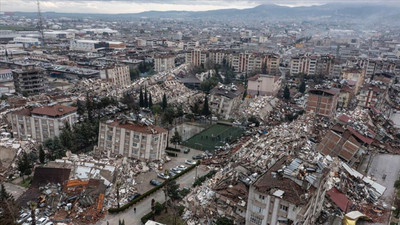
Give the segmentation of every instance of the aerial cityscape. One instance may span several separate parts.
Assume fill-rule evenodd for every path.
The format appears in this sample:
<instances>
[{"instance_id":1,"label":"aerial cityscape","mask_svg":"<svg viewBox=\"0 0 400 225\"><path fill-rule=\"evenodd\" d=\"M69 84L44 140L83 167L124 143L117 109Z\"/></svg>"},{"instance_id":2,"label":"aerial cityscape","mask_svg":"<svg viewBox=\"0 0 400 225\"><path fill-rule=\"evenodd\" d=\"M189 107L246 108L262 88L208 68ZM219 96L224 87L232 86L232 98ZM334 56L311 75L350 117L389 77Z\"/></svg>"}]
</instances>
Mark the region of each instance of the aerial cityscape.
<instances>
[{"instance_id":1,"label":"aerial cityscape","mask_svg":"<svg viewBox=\"0 0 400 225\"><path fill-rule=\"evenodd\" d=\"M0 225L292 225L399 225L400 218L400 1L358 0L349 1L321 0L232 0L148 0L8 0L0 3Z\"/></svg>"}]
</instances>

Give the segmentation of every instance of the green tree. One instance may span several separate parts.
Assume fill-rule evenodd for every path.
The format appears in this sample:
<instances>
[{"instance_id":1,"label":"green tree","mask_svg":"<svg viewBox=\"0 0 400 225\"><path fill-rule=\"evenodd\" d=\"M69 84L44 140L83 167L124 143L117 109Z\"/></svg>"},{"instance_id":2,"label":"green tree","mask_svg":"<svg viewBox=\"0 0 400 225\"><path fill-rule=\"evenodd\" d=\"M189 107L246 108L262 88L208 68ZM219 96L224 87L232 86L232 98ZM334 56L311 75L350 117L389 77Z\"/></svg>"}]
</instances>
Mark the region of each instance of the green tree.
<instances>
[{"instance_id":1,"label":"green tree","mask_svg":"<svg viewBox=\"0 0 400 225\"><path fill-rule=\"evenodd\" d=\"M146 109L148 106L148 98L147 93L147 89L145 86L144 99L144 105L143 105Z\"/></svg>"},{"instance_id":2,"label":"green tree","mask_svg":"<svg viewBox=\"0 0 400 225\"><path fill-rule=\"evenodd\" d=\"M24 175L29 175L33 172L31 170L33 166L31 161L30 161L27 153L23 151L22 156L19 157L17 166L21 176L23 177L23 182L24 180Z\"/></svg>"},{"instance_id":3,"label":"green tree","mask_svg":"<svg viewBox=\"0 0 400 225\"><path fill-rule=\"evenodd\" d=\"M32 219L31 223L32 225L36 225L36 220L35 211L37 207L37 203L33 201L30 201L30 204L29 204L31 212L31 219Z\"/></svg>"},{"instance_id":4,"label":"green tree","mask_svg":"<svg viewBox=\"0 0 400 225\"><path fill-rule=\"evenodd\" d=\"M178 191L179 187L179 183L178 185L175 180L169 180L165 186L165 187L164 191L167 197L169 197L170 201L169 200L168 202L166 198L166 204L167 204L166 209L168 208L172 209L173 223L173 225L176 225L176 219L179 211L176 202L179 201L181 198L181 196Z\"/></svg>"},{"instance_id":5,"label":"green tree","mask_svg":"<svg viewBox=\"0 0 400 225\"><path fill-rule=\"evenodd\" d=\"M165 123L169 123L167 124L171 125L173 121L175 116L175 112L174 108L170 107L167 107L163 114L162 118L162 122Z\"/></svg>"},{"instance_id":6,"label":"green tree","mask_svg":"<svg viewBox=\"0 0 400 225\"><path fill-rule=\"evenodd\" d=\"M204 102L201 114L205 116L209 116L211 113L209 109L208 98L206 95Z\"/></svg>"},{"instance_id":7,"label":"green tree","mask_svg":"<svg viewBox=\"0 0 400 225\"><path fill-rule=\"evenodd\" d=\"M122 98L121 101L122 103L127 105L128 109L136 111L139 110L139 107L137 103L133 97L133 95L132 95L127 92L125 93L124 93Z\"/></svg>"},{"instance_id":8,"label":"green tree","mask_svg":"<svg viewBox=\"0 0 400 225\"><path fill-rule=\"evenodd\" d=\"M154 114L158 114L157 115L162 113L162 107L158 104L154 105L153 105L152 109Z\"/></svg>"},{"instance_id":9,"label":"green tree","mask_svg":"<svg viewBox=\"0 0 400 225\"><path fill-rule=\"evenodd\" d=\"M247 96L247 89L246 89L243 94L242 99L243 101Z\"/></svg>"},{"instance_id":10,"label":"green tree","mask_svg":"<svg viewBox=\"0 0 400 225\"><path fill-rule=\"evenodd\" d=\"M5 188L3 184L1 185L0 198L0 212L1 210L0 217L0 224L9 225L17 225L16 220L17 220L19 216L19 212L20 208L19 207L15 202L13 196L8 193Z\"/></svg>"},{"instance_id":11,"label":"green tree","mask_svg":"<svg viewBox=\"0 0 400 225\"><path fill-rule=\"evenodd\" d=\"M88 91L86 94L86 106L88 117L88 118L91 122L93 119L93 115L94 105L93 100L90 94L89 93Z\"/></svg>"},{"instance_id":12,"label":"green tree","mask_svg":"<svg viewBox=\"0 0 400 225\"><path fill-rule=\"evenodd\" d=\"M219 217L216 222L216 225L231 225L235 224L232 222L234 221L225 217Z\"/></svg>"},{"instance_id":13,"label":"green tree","mask_svg":"<svg viewBox=\"0 0 400 225\"><path fill-rule=\"evenodd\" d=\"M85 106L78 98L77 105L77 113L81 119L84 115L85 111Z\"/></svg>"},{"instance_id":14,"label":"green tree","mask_svg":"<svg viewBox=\"0 0 400 225\"><path fill-rule=\"evenodd\" d=\"M44 164L45 162L45 153L42 145L40 145L39 148L39 160L41 164Z\"/></svg>"},{"instance_id":15,"label":"green tree","mask_svg":"<svg viewBox=\"0 0 400 225\"><path fill-rule=\"evenodd\" d=\"M144 107L144 100L142 88L140 88L139 99L139 105L140 107Z\"/></svg>"},{"instance_id":16,"label":"green tree","mask_svg":"<svg viewBox=\"0 0 400 225\"><path fill-rule=\"evenodd\" d=\"M174 134L171 138L171 144L172 142L175 146L175 149L178 143L179 145L182 141L182 138L178 131L177 130L176 128Z\"/></svg>"},{"instance_id":17,"label":"green tree","mask_svg":"<svg viewBox=\"0 0 400 225\"><path fill-rule=\"evenodd\" d=\"M63 127L59 136L60 141L62 146L67 149L70 150L72 149L73 144L74 140L74 136L72 132L71 126L70 126L69 122L65 122L64 127Z\"/></svg>"},{"instance_id":18,"label":"green tree","mask_svg":"<svg viewBox=\"0 0 400 225\"><path fill-rule=\"evenodd\" d=\"M290 91L288 86L286 85L284 89L284 91L283 96L285 100L289 100L290 98Z\"/></svg>"},{"instance_id":19,"label":"green tree","mask_svg":"<svg viewBox=\"0 0 400 225\"><path fill-rule=\"evenodd\" d=\"M149 93L149 97L148 106L150 109L153 109L153 105L151 93Z\"/></svg>"},{"instance_id":20,"label":"green tree","mask_svg":"<svg viewBox=\"0 0 400 225\"><path fill-rule=\"evenodd\" d=\"M202 90L207 93L209 93L209 91L215 87L218 83L219 82L217 77L211 77L211 78L204 81L200 84L201 90Z\"/></svg>"},{"instance_id":21,"label":"green tree","mask_svg":"<svg viewBox=\"0 0 400 225\"><path fill-rule=\"evenodd\" d=\"M167 108L168 106L167 100L165 92L163 95L162 102L162 108L164 112Z\"/></svg>"},{"instance_id":22,"label":"green tree","mask_svg":"<svg viewBox=\"0 0 400 225\"><path fill-rule=\"evenodd\" d=\"M299 88L299 92L304 93L306 89L306 85L304 81L305 80L303 80L300 85Z\"/></svg>"}]
</instances>

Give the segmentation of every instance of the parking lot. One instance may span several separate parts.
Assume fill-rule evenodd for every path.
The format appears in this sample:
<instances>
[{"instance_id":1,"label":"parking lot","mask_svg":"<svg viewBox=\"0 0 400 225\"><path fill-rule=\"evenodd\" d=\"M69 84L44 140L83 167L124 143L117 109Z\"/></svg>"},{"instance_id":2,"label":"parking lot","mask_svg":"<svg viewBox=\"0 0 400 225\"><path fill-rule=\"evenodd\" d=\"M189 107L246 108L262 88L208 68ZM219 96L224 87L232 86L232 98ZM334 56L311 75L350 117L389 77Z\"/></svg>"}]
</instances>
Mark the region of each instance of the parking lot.
<instances>
[{"instance_id":1,"label":"parking lot","mask_svg":"<svg viewBox=\"0 0 400 225\"><path fill-rule=\"evenodd\" d=\"M167 162L164 166L160 172L164 172L165 170L169 170L180 165L191 166L187 164L185 164L185 160L190 159L192 159L192 156L197 155L202 153L202 151L191 149L189 153L185 154L182 150L181 152L177 152L178 156L176 157L170 157L171 161ZM157 180L162 182L163 181L161 178L157 177L157 173L153 171L148 171L150 172L139 174L136 179L136 180L138 184L137 187L139 193L144 193L154 187L154 186L149 183L153 179L157 179ZM182 148L181 149L184 149L185 147L178 146Z\"/></svg>"}]
</instances>

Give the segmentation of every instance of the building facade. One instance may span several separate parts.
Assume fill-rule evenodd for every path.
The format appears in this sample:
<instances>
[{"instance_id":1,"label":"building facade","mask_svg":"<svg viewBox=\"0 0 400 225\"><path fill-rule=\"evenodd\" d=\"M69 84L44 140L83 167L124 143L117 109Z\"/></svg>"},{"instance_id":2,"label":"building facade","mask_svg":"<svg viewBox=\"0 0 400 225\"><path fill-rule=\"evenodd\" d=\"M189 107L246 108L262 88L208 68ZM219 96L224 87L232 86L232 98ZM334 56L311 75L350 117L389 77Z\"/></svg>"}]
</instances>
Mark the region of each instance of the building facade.
<instances>
[{"instance_id":1,"label":"building facade","mask_svg":"<svg viewBox=\"0 0 400 225\"><path fill-rule=\"evenodd\" d=\"M281 77L279 76L275 76L263 74L258 74L248 79L247 95L248 94L252 96L252 97L261 95L262 96L273 96L277 94L278 93L281 86Z\"/></svg>"},{"instance_id":2,"label":"building facade","mask_svg":"<svg viewBox=\"0 0 400 225\"><path fill-rule=\"evenodd\" d=\"M243 93L243 89L241 87L237 87L233 85L231 86L219 85L221 86L216 87L210 91L210 97L209 104L211 111L215 114L219 115L219 117L225 119L229 119L231 114L239 105L241 101Z\"/></svg>"},{"instance_id":3,"label":"building facade","mask_svg":"<svg viewBox=\"0 0 400 225\"><path fill-rule=\"evenodd\" d=\"M306 108L306 112L313 112L317 114L322 116L329 117L334 116L337 106L339 93L340 91L341 90L332 88L330 89L313 89L308 92L309 95L307 104Z\"/></svg>"},{"instance_id":4,"label":"building facade","mask_svg":"<svg viewBox=\"0 0 400 225\"><path fill-rule=\"evenodd\" d=\"M207 59L207 55L206 53L199 49L194 49L185 54L185 62L188 64L195 66L200 66L201 64L205 64L205 63Z\"/></svg>"},{"instance_id":5,"label":"building facade","mask_svg":"<svg viewBox=\"0 0 400 225\"><path fill-rule=\"evenodd\" d=\"M61 130L65 125L65 123L69 123L71 127L77 120L77 108L68 106L60 105L54 105L50 106L46 106L30 109L26 108L19 111L16 111L8 114L8 120L12 126L12 130L14 137L23 140L30 138L39 142L43 142L48 139L59 135Z\"/></svg>"},{"instance_id":6,"label":"building facade","mask_svg":"<svg viewBox=\"0 0 400 225\"><path fill-rule=\"evenodd\" d=\"M167 71L175 67L175 56L171 55L161 55L155 57L155 71L158 72Z\"/></svg>"},{"instance_id":7,"label":"building facade","mask_svg":"<svg viewBox=\"0 0 400 225\"><path fill-rule=\"evenodd\" d=\"M38 68L35 68L34 65L21 66L23 67L20 69L13 70L13 77L15 89L16 92L22 94L36 94L41 93L45 91L47 87L47 80L46 80L44 72Z\"/></svg>"},{"instance_id":8,"label":"building facade","mask_svg":"<svg viewBox=\"0 0 400 225\"><path fill-rule=\"evenodd\" d=\"M167 146L167 130L156 126L150 125L138 124L116 120L110 120L105 122L101 122L99 128L98 147L99 151L105 151L109 154L119 154L127 157L131 157L143 160L161 160L165 153L165 150Z\"/></svg>"},{"instance_id":9,"label":"building facade","mask_svg":"<svg viewBox=\"0 0 400 225\"><path fill-rule=\"evenodd\" d=\"M113 85L113 86L120 87L126 87L131 84L130 73L129 66L126 66L119 65L109 68L107 68L104 70L100 72L100 78Z\"/></svg>"},{"instance_id":10,"label":"building facade","mask_svg":"<svg viewBox=\"0 0 400 225\"><path fill-rule=\"evenodd\" d=\"M321 211L326 192L325 188L326 178L322 170L311 173L306 172L301 169L301 165L306 166L306 163L299 159L288 160L284 157L276 162L269 170L258 178L254 183L250 185L247 207L246 218L246 225L282 225L287 224L300 225L314 225ZM315 177L314 179L308 179L309 175Z\"/></svg>"}]
</instances>

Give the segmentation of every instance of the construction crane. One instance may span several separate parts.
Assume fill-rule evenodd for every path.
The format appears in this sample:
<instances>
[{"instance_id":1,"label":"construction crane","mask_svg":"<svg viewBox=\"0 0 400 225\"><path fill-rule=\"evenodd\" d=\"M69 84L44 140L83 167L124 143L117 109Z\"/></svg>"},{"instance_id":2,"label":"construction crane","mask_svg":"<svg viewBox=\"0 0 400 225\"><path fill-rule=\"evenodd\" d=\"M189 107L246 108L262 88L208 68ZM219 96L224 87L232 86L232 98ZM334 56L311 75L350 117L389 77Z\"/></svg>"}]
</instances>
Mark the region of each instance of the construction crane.
<instances>
[{"instance_id":1,"label":"construction crane","mask_svg":"<svg viewBox=\"0 0 400 225\"><path fill-rule=\"evenodd\" d=\"M43 47L45 47L45 41L43 27L43 20L40 8L40 4L39 0L37 0L38 16L39 21L38 26L38 30L41 36L42 46Z\"/></svg>"}]
</instances>

